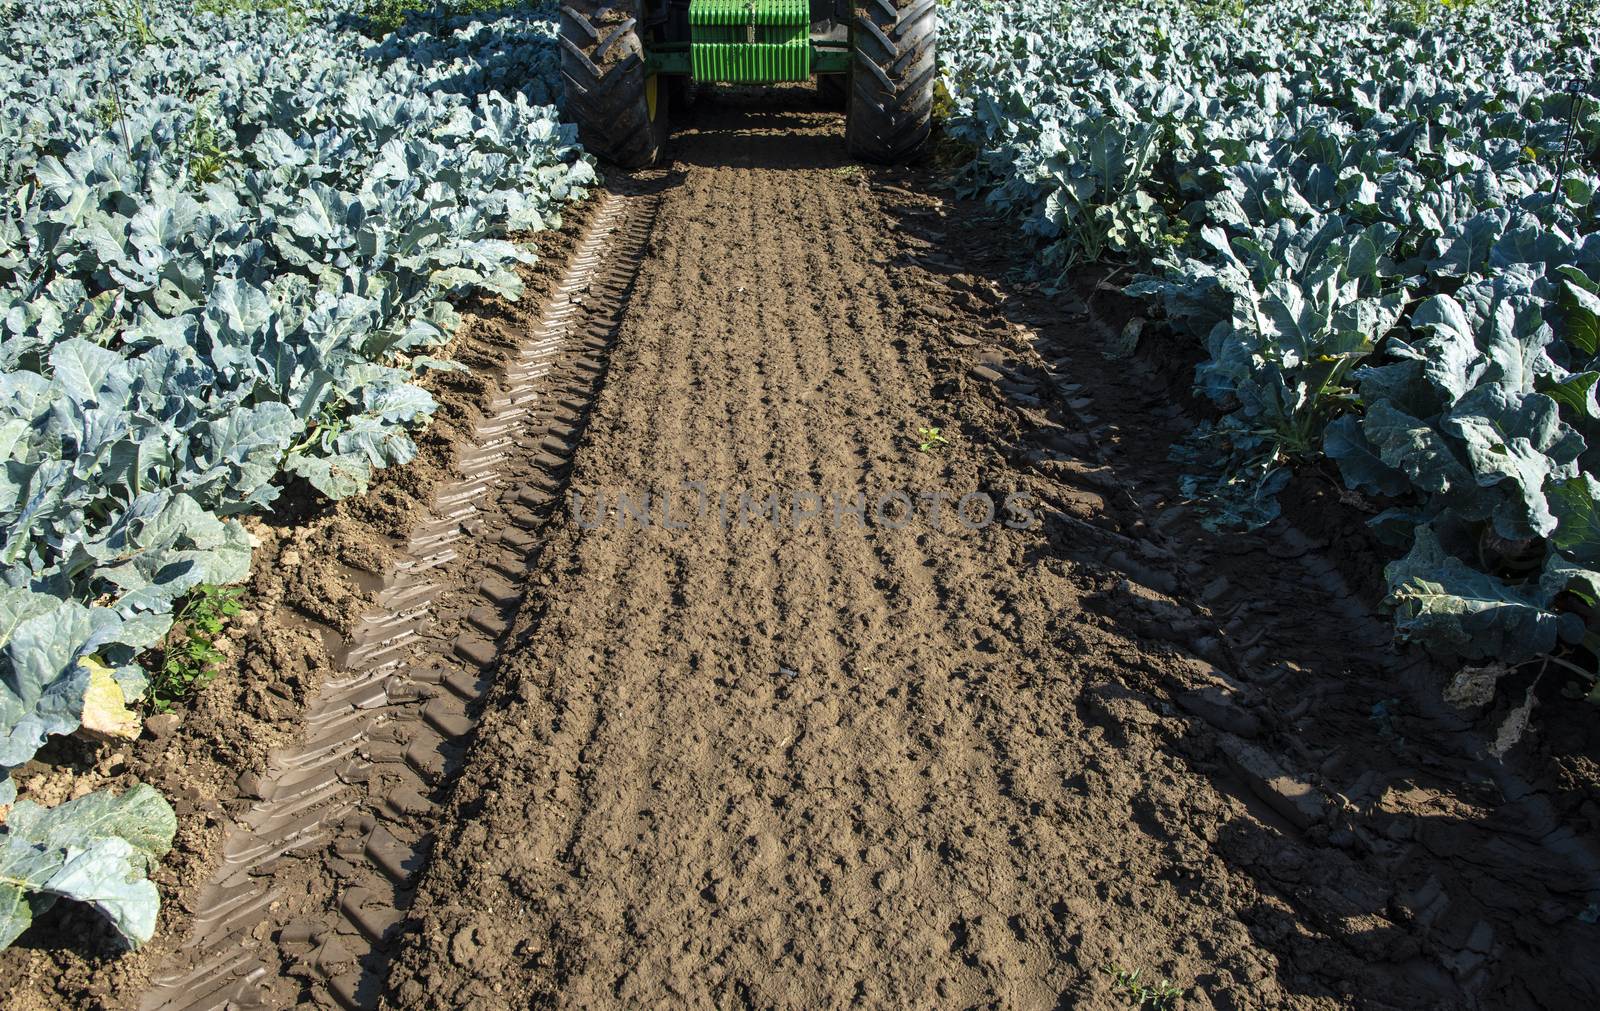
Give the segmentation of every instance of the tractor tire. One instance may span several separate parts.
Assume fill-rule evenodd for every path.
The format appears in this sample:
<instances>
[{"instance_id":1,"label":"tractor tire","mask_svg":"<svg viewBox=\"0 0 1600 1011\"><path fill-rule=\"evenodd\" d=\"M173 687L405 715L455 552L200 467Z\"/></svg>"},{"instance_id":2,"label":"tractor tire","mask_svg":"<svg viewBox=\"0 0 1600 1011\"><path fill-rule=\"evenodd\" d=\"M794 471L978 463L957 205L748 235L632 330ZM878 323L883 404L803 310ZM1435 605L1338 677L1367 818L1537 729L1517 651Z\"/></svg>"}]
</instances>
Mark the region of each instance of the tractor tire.
<instances>
[{"instance_id":1,"label":"tractor tire","mask_svg":"<svg viewBox=\"0 0 1600 1011\"><path fill-rule=\"evenodd\" d=\"M659 87L656 75L648 75L639 28L630 0L620 0L614 5L603 0L571 0L560 8L560 49L562 74L567 96L566 111L577 124L581 141L590 152L625 169L643 168L656 162L667 135L667 87Z\"/></svg>"},{"instance_id":2,"label":"tractor tire","mask_svg":"<svg viewBox=\"0 0 1600 1011\"><path fill-rule=\"evenodd\" d=\"M939 18L937 0L866 0L851 22L852 74L846 125L846 146L853 156L873 162L891 163L904 160L916 152L930 135L936 73L936 48Z\"/></svg>"},{"instance_id":3,"label":"tractor tire","mask_svg":"<svg viewBox=\"0 0 1600 1011\"><path fill-rule=\"evenodd\" d=\"M819 74L816 78L818 99L823 109L842 110L848 108L849 86L849 74Z\"/></svg>"}]
</instances>

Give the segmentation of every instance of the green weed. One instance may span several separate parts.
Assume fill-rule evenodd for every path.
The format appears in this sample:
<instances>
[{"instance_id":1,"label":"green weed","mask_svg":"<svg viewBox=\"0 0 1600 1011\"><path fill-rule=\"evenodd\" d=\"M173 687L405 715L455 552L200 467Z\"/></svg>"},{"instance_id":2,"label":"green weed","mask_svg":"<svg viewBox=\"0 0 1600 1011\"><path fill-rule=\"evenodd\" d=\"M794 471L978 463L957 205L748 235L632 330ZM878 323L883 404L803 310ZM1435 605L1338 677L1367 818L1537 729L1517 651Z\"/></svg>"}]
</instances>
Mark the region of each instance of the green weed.
<instances>
[{"instance_id":1,"label":"green weed","mask_svg":"<svg viewBox=\"0 0 1600 1011\"><path fill-rule=\"evenodd\" d=\"M940 445L948 445L948 440L942 435L940 427L919 427L917 436L920 441L919 452L928 452Z\"/></svg>"},{"instance_id":2,"label":"green weed","mask_svg":"<svg viewBox=\"0 0 1600 1011\"><path fill-rule=\"evenodd\" d=\"M108 92L100 95L91 106L91 114L98 125L107 129L119 122L121 115L121 107L115 95Z\"/></svg>"},{"instance_id":3,"label":"green weed","mask_svg":"<svg viewBox=\"0 0 1600 1011\"><path fill-rule=\"evenodd\" d=\"M1425 25L1435 15L1455 15L1459 17L1475 6L1478 0L1405 0L1401 5L1401 15L1404 20L1415 26Z\"/></svg>"},{"instance_id":4,"label":"green weed","mask_svg":"<svg viewBox=\"0 0 1600 1011\"><path fill-rule=\"evenodd\" d=\"M224 15L243 13L269 12L287 16L302 16L306 13L320 9L321 5L317 0L194 0L194 10L198 13Z\"/></svg>"},{"instance_id":5,"label":"green weed","mask_svg":"<svg viewBox=\"0 0 1600 1011\"><path fill-rule=\"evenodd\" d=\"M1247 0L1190 0L1188 6L1200 17L1215 20L1227 20L1238 22L1243 20L1247 11Z\"/></svg>"},{"instance_id":6,"label":"green weed","mask_svg":"<svg viewBox=\"0 0 1600 1011\"><path fill-rule=\"evenodd\" d=\"M148 698L150 707L157 712L165 712L178 702L191 698L214 679L225 656L215 644L228 620L240 614L242 588L202 585L190 593L176 615L174 623L161 648L159 665L150 671Z\"/></svg>"},{"instance_id":7,"label":"green weed","mask_svg":"<svg viewBox=\"0 0 1600 1011\"><path fill-rule=\"evenodd\" d=\"M1108 965L1102 970L1113 977L1112 991L1139 1008L1149 1007L1155 1011L1173 1011L1185 991L1164 977L1158 983L1148 984L1141 981L1142 970L1137 969L1129 971L1120 967Z\"/></svg>"},{"instance_id":8,"label":"green weed","mask_svg":"<svg viewBox=\"0 0 1600 1011\"><path fill-rule=\"evenodd\" d=\"M217 180L229 160L229 155L222 147L216 126L206 104L202 103L197 107L195 117L185 135L185 141L189 154L189 166L191 178L200 186Z\"/></svg>"},{"instance_id":9,"label":"green weed","mask_svg":"<svg viewBox=\"0 0 1600 1011\"><path fill-rule=\"evenodd\" d=\"M194 10L198 13L226 16L240 14L268 13L279 17L295 30L303 30L308 16L323 11L325 7L324 0L194 0Z\"/></svg>"},{"instance_id":10,"label":"green weed","mask_svg":"<svg viewBox=\"0 0 1600 1011\"><path fill-rule=\"evenodd\" d=\"M126 41L143 46L160 41L141 0L99 0L99 15L110 23Z\"/></svg>"}]
</instances>

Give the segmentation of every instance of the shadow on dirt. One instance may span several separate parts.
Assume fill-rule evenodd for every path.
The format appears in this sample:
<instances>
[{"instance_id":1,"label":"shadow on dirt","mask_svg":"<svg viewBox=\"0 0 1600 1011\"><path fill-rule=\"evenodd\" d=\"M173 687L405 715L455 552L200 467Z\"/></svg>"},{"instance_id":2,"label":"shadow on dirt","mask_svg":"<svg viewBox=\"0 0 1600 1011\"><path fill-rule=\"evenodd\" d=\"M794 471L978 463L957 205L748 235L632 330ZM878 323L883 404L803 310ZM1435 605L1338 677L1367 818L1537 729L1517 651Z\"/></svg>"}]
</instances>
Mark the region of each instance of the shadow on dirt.
<instances>
[{"instance_id":1,"label":"shadow on dirt","mask_svg":"<svg viewBox=\"0 0 1600 1011\"><path fill-rule=\"evenodd\" d=\"M1439 672L1424 656L1396 649L1378 606L1383 555L1331 483L1309 480L1289 498L1286 518L1255 534L1214 534L1203 529L1179 492L1180 469L1167 454L1204 411L1187 392L1195 354L1149 326L1136 354L1114 358L1109 350L1139 307L1100 286L1106 270L1084 270L1057 294L1027 280L1032 253L1014 226L978 201L960 201L927 167L866 171L861 186L875 194L913 250L903 264L918 285L941 292L916 309L934 329L951 316L938 302L989 317L984 332L943 333L944 384L986 383L1018 421L1012 437L974 426L971 433L1013 464L1058 483L1040 507L1053 550L1095 571L1103 592L1089 604L1151 652L1177 661L1124 672L1123 680L1154 716L1119 730L1157 737L1255 814L1219 825L1214 846L1266 896L1242 917L1256 943L1274 953L1276 982L1288 994L1367 1007L1588 1007L1600 991L1600 967L1584 954L1594 943L1600 866L1583 814L1550 802L1563 791L1551 768L1515 755L1505 766L1483 756L1484 734L1438 700ZM1212 665L1232 687L1223 705L1193 701L1206 682L1187 675ZM1116 724L1115 710L1086 701L1085 720ZM1308 818L1291 796L1301 788L1323 808ZM1264 753L1282 780L1240 758ZM718 130L740 130L732 114L716 121Z\"/></svg>"},{"instance_id":2,"label":"shadow on dirt","mask_svg":"<svg viewBox=\"0 0 1600 1011\"><path fill-rule=\"evenodd\" d=\"M673 129L663 162L710 168L797 169L831 169L858 171L843 145L843 114L824 108L813 86L796 84L765 88L716 86L699 86L691 109L673 112Z\"/></svg>"}]
</instances>

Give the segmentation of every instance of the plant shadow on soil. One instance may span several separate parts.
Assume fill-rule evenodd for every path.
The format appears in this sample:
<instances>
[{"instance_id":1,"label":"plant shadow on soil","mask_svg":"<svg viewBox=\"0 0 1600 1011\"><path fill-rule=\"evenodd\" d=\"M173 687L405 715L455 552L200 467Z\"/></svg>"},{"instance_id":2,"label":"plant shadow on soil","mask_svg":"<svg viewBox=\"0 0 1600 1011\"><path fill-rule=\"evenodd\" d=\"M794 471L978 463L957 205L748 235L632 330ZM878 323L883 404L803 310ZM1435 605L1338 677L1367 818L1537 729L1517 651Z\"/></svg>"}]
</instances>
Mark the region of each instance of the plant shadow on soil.
<instances>
[{"instance_id":1,"label":"plant shadow on soil","mask_svg":"<svg viewBox=\"0 0 1600 1011\"><path fill-rule=\"evenodd\" d=\"M670 111L674 131L693 131L693 142L684 143L670 139L662 160L691 166L799 170L832 169L855 172L858 164L849 157L840 134L797 131L795 127L839 116L825 108L814 87L807 84L773 88L699 86L691 109ZM738 155L731 161L724 157L731 139L739 138Z\"/></svg>"},{"instance_id":2,"label":"plant shadow on soil","mask_svg":"<svg viewBox=\"0 0 1600 1011\"><path fill-rule=\"evenodd\" d=\"M990 425L962 429L1019 466L1057 467L1051 456L1097 458L1105 473L1082 473L1084 497L1045 513L1052 551L1105 572L1102 616L1135 640L1202 657L1235 679L1259 728L1252 737L1279 765L1332 799L1335 815L1298 826L1262 800L1272 794L1221 754L1211 725L1174 733L1171 719L1133 723L1093 698L1080 704L1087 721L1122 725L1113 732L1159 732L1168 746L1252 811L1221 826L1211 844L1273 899L1239 914L1258 944L1277 954L1277 982L1285 992L1373 1006L1589 1007L1600 990L1600 966L1587 956L1598 928L1584 921L1600 893L1600 860L1594 847L1600 743L1592 713L1572 703L1542 707L1560 754L1537 732L1503 763L1483 755L1495 721L1469 719L1437 700L1445 670L1418 651L1395 646L1381 605L1384 553L1331 475L1305 475L1285 496L1285 517L1258 533L1210 534L1178 493L1180 468L1168 459L1169 448L1209 412L1189 392L1197 351L1152 323L1133 357L1112 358L1105 349L1141 307L1101 283L1121 270L1080 268L1054 294L1030 278L1033 252L1010 222L979 201L959 199L931 157L918 166L865 170L863 181L916 250L906 264L947 288L959 307L989 315L988 332L951 335L951 383L987 381L1014 412L1068 410L1089 426L1093 445L1042 455ZM1124 538L1163 541L1180 561L1176 582L1141 564L1137 553L1095 550L1093 528L1110 525ZM1154 672L1129 670L1123 680L1159 713L1181 712L1184 686ZM1190 607L1198 626L1183 630L1128 601L1126 578ZM1134 819L1142 832L1161 834L1160 826Z\"/></svg>"}]
</instances>

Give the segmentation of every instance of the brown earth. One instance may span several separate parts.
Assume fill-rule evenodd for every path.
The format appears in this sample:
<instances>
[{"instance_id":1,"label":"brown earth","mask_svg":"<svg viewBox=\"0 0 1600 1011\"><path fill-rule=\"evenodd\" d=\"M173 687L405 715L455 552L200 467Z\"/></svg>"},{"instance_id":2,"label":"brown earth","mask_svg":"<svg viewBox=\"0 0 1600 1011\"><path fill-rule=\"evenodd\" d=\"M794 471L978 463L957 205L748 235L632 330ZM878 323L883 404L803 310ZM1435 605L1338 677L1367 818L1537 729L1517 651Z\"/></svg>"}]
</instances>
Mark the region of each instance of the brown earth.
<instances>
[{"instance_id":1,"label":"brown earth","mask_svg":"<svg viewBox=\"0 0 1600 1011\"><path fill-rule=\"evenodd\" d=\"M390 1007L1129 1008L1139 999L1117 974L1180 988L1182 1008L1581 1008L1600 997L1591 911L1600 890L1592 839L1594 736L1564 718L1503 764L1482 758L1483 727L1437 703L1439 671L1389 644L1374 588L1382 551L1363 537L1360 509L1313 480L1290 497L1287 519L1253 536L1208 534L1181 498L1167 451L1202 408L1184 397L1189 363L1151 327L1132 359L1102 354L1132 308L1085 275L1075 290L1051 293L1027 281L1028 248L980 204L955 199L929 169L862 169L843 158L839 116L818 111L806 88L768 95L721 92L678 126L663 168L612 183L661 201L653 236L572 467L567 507L543 523L540 572L527 586L408 919L388 937ZM161 881L168 903L152 948L119 961L66 909L0 957L11 1007L135 1007L142 981L184 936L186 907L215 857L217 826L244 803L233 780L290 735L383 560L461 448L489 379L447 373L422 459L333 510L309 503L266 524L239 669L212 685L169 738L70 758L175 794L184 828ZM454 350L486 373L529 313L486 304ZM576 230L545 238L532 295L553 277ZM956 502L976 492L1022 506L983 526L977 498L962 524ZM863 524L835 500L865 494ZM649 492L651 525L629 510Z\"/></svg>"},{"instance_id":2,"label":"brown earth","mask_svg":"<svg viewBox=\"0 0 1600 1011\"><path fill-rule=\"evenodd\" d=\"M1018 286L1004 223L929 195L919 174L862 170L843 161L836 117L812 111L802 90L771 100L724 93L675 136L666 167L630 182L664 194L654 239L573 472L568 512L547 527L549 571L525 602L390 977L393 1007L1071 1007L1132 1003L1116 971L1174 979L1186 1007L1576 1007L1597 992L1580 913L1595 881L1591 856L1534 795L1511 798L1464 748L1465 720L1417 710L1400 678L1406 668L1318 540L1286 524L1256 537L1207 536L1174 501L1165 449L1188 424L1149 362L1108 362L1087 307ZM1039 522L967 529L919 495L1020 494ZM867 525L792 514L793 495L866 493ZM648 495L682 528L639 524L616 498ZM873 503L898 490L918 499L909 523ZM781 521L753 515L775 492ZM930 425L947 441L921 448Z\"/></svg>"}]
</instances>

